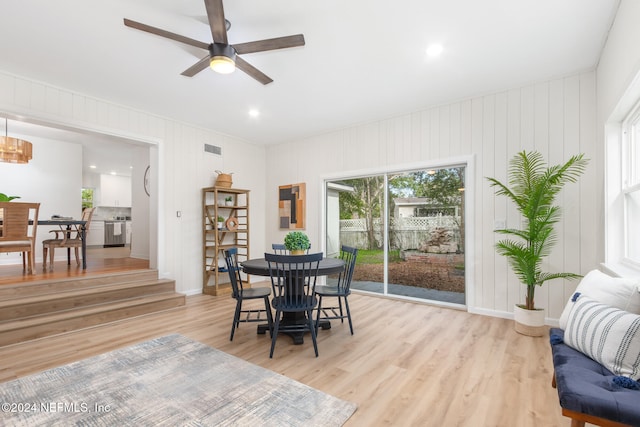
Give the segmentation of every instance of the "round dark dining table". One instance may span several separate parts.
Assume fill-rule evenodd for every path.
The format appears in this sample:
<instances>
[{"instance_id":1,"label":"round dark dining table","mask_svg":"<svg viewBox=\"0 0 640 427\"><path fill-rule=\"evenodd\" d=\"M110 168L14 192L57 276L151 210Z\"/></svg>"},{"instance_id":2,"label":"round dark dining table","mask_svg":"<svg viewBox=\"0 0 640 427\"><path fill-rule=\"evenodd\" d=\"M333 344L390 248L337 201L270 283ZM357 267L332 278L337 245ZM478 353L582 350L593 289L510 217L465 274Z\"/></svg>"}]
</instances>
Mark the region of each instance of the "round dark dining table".
<instances>
[{"instance_id":1,"label":"round dark dining table","mask_svg":"<svg viewBox=\"0 0 640 427\"><path fill-rule=\"evenodd\" d=\"M250 259L241 263L243 271L248 274L270 277L270 274L268 264L264 258L260 258L258 259ZM318 276L328 275L338 273L344 270L345 263L342 259L336 258L324 258L319 262Z\"/></svg>"},{"instance_id":2,"label":"round dark dining table","mask_svg":"<svg viewBox=\"0 0 640 427\"><path fill-rule=\"evenodd\" d=\"M242 269L244 273L252 275L264 276L269 277L270 275L268 263L264 258L258 258L256 259L250 259L241 263ZM318 276L330 275L339 273L344 270L345 263L342 259L336 258L323 258L319 263L318 272ZM283 314L282 325L286 327L288 323L295 323L306 322L305 312L294 313L285 312ZM291 333L289 334L293 339L294 344L303 344L303 333ZM319 326L326 330L331 328L331 323L327 320L322 320ZM258 325L258 334L264 334L268 329L268 325Z\"/></svg>"}]
</instances>

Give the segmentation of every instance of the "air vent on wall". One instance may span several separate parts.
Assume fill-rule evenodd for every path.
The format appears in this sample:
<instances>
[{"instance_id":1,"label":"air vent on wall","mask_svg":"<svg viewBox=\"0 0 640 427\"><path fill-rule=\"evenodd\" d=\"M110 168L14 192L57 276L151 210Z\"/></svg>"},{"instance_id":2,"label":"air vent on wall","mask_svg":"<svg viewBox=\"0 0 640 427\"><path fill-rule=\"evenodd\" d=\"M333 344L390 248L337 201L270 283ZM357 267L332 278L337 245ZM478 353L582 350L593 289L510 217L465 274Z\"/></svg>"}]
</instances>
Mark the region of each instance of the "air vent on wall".
<instances>
[{"instance_id":1,"label":"air vent on wall","mask_svg":"<svg viewBox=\"0 0 640 427\"><path fill-rule=\"evenodd\" d=\"M204 151L207 152L218 155L222 155L222 151L221 147L216 146L208 144L204 144Z\"/></svg>"}]
</instances>

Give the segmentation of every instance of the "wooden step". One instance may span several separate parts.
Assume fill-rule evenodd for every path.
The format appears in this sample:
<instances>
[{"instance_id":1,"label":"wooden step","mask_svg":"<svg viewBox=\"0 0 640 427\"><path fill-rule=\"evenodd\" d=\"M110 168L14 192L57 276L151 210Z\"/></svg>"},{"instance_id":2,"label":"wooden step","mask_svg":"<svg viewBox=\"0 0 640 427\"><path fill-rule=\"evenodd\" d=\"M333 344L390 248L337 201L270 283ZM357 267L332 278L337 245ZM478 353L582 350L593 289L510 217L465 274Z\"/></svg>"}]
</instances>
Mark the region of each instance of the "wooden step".
<instances>
[{"instance_id":1,"label":"wooden step","mask_svg":"<svg viewBox=\"0 0 640 427\"><path fill-rule=\"evenodd\" d=\"M0 321L33 316L88 306L157 293L173 292L175 288L175 281L164 279L154 279L134 282L127 282L96 286L75 288L70 290L37 295L0 301Z\"/></svg>"},{"instance_id":2,"label":"wooden step","mask_svg":"<svg viewBox=\"0 0 640 427\"><path fill-rule=\"evenodd\" d=\"M128 318L179 307L185 305L185 295L172 292L158 294L81 308L79 309L61 311L56 313L13 320L0 323L0 346L7 345L85 328Z\"/></svg>"},{"instance_id":3,"label":"wooden step","mask_svg":"<svg viewBox=\"0 0 640 427\"><path fill-rule=\"evenodd\" d=\"M0 346L7 345L93 326L178 307L185 304L185 295L175 292L175 281L167 279L159 279L157 270L136 270L129 272L53 280L4 285L0 286Z\"/></svg>"},{"instance_id":4,"label":"wooden step","mask_svg":"<svg viewBox=\"0 0 640 427\"><path fill-rule=\"evenodd\" d=\"M12 298L18 298L36 295L55 293L68 290L112 284L118 282L132 282L142 280L154 280L158 278L157 270L148 269L124 272L75 278L43 280L31 282L0 285L0 301Z\"/></svg>"}]
</instances>

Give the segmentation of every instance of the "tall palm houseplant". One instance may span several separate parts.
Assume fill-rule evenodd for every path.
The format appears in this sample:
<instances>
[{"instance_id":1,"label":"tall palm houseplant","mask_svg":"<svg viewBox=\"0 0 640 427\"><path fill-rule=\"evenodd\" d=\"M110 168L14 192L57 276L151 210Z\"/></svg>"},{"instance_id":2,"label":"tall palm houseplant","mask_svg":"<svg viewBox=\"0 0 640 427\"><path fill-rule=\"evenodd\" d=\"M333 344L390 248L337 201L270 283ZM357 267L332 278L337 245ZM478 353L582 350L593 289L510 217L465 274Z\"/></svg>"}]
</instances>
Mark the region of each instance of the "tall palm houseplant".
<instances>
[{"instance_id":1,"label":"tall palm houseplant","mask_svg":"<svg viewBox=\"0 0 640 427\"><path fill-rule=\"evenodd\" d=\"M578 279L580 275L572 273L551 273L542 271L542 262L550 253L557 240L554 228L561 218L561 208L554 204L557 196L565 184L576 182L587 166L588 160L581 154L572 157L565 163L548 167L541 154L535 151L520 151L510 162L508 172L508 186L494 178L487 178L491 186L496 188L496 195L505 196L514 203L522 218L522 229L510 228L494 230L497 234L505 235L504 239L498 241L495 246L498 254L506 257L510 266L518 278L526 287L526 302L518 307L528 310L535 310L535 288L552 279ZM544 323L544 311L542 317Z\"/></svg>"}]
</instances>

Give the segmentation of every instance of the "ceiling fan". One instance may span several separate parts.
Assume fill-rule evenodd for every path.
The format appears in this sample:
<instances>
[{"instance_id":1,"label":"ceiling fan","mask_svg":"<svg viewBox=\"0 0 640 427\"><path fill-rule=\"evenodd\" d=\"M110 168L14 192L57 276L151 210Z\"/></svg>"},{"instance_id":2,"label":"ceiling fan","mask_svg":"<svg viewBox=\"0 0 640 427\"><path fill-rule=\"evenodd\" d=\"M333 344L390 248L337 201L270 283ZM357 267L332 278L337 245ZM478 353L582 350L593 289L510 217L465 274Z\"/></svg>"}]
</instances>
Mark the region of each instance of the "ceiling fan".
<instances>
[{"instance_id":1,"label":"ceiling fan","mask_svg":"<svg viewBox=\"0 0 640 427\"><path fill-rule=\"evenodd\" d=\"M237 55L301 46L305 45L304 35L300 34L237 44L232 45L228 43L227 32L230 26L229 22L225 19L222 0L204 0L213 41L212 43L206 43L128 19L124 17L124 24L129 27L164 37L210 51L208 55L180 74L191 77L209 66L216 71L224 74L233 72L236 67L265 85L272 82L272 79Z\"/></svg>"}]
</instances>

